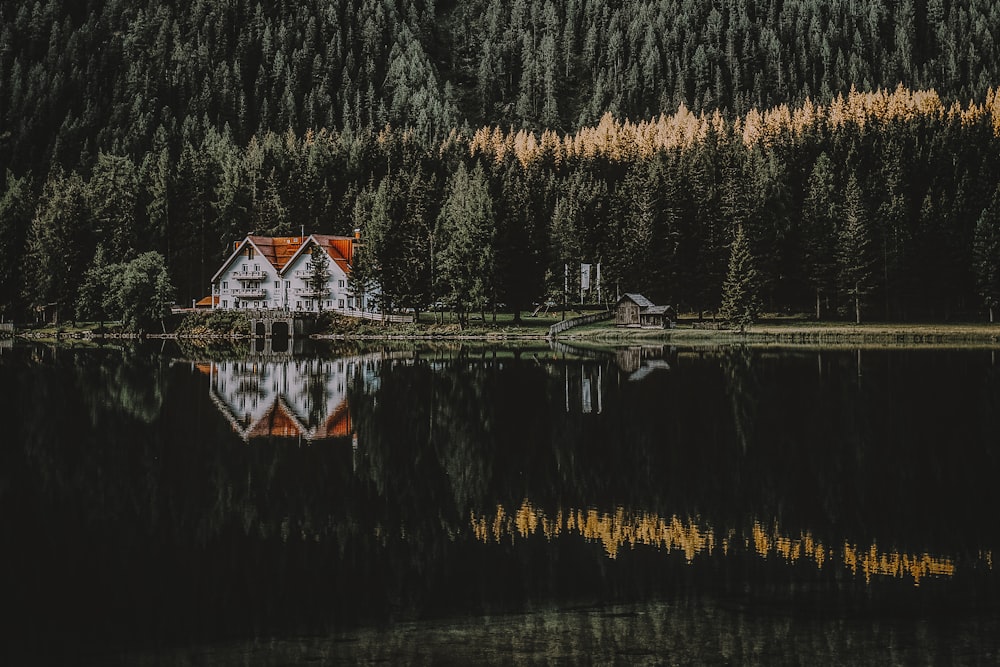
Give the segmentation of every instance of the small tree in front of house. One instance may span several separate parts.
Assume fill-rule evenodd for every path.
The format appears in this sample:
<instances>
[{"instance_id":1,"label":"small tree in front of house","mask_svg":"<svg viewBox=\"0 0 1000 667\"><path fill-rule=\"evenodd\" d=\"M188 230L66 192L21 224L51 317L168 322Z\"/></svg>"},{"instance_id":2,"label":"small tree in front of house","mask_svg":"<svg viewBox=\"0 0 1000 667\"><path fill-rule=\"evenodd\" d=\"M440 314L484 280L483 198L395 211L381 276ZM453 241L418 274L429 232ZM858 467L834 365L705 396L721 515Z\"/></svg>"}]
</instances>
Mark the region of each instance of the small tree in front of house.
<instances>
[{"instance_id":1,"label":"small tree in front of house","mask_svg":"<svg viewBox=\"0 0 1000 667\"><path fill-rule=\"evenodd\" d=\"M327 289L329 274L329 259L326 251L317 243L313 243L310 250L311 256L311 262L307 282L309 288L317 300L317 310L322 311L323 296L324 297Z\"/></svg>"},{"instance_id":2,"label":"small tree in front of house","mask_svg":"<svg viewBox=\"0 0 1000 667\"><path fill-rule=\"evenodd\" d=\"M743 225L738 225L731 247L727 276L723 285L722 303L720 311L721 317L742 333L751 324L755 321L759 313L760 307L758 292L758 276L755 260L751 251L749 242L744 231Z\"/></svg>"}]
</instances>

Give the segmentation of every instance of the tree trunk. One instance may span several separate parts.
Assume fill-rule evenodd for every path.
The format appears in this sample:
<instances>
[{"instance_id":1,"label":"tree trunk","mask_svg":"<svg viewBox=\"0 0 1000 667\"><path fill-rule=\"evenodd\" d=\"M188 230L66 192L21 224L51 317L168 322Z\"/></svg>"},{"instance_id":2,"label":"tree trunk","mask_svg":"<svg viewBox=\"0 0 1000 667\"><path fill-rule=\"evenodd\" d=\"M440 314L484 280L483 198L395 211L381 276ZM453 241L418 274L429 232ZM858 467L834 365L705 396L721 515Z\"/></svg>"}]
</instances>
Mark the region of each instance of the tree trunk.
<instances>
[{"instance_id":1,"label":"tree trunk","mask_svg":"<svg viewBox=\"0 0 1000 667\"><path fill-rule=\"evenodd\" d=\"M817 286L816 291L816 304L815 302L816 310L816 318L818 321L821 317L821 290Z\"/></svg>"},{"instance_id":2,"label":"tree trunk","mask_svg":"<svg viewBox=\"0 0 1000 667\"><path fill-rule=\"evenodd\" d=\"M855 287L855 300L856 322L859 325L861 321L860 306L860 298L859 283L856 282Z\"/></svg>"}]
</instances>

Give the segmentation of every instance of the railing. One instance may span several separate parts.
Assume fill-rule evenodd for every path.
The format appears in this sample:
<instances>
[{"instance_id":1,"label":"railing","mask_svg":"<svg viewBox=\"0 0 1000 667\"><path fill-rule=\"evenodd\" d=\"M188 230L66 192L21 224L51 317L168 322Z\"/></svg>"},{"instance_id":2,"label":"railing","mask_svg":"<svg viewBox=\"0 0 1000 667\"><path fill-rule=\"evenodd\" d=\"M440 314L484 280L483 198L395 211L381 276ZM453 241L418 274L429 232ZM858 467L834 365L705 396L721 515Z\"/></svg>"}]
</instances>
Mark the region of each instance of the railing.
<instances>
[{"instance_id":1,"label":"railing","mask_svg":"<svg viewBox=\"0 0 1000 667\"><path fill-rule=\"evenodd\" d=\"M266 276L265 272L261 271L245 271L232 274L232 278L239 280L263 280Z\"/></svg>"},{"instance_id":2,"label":"railing","mask_svg":"<svg viewBox=\"0 0 1000 667\"><path fill-rule=\"evenodd\" d=\"M377 321L396 323L411 323L415 320L413 315L388 315L378 312L366 311L350 309L335 309L332 311L345 316Z\"/></svg>"},{"instance_id":3,"label":"railing","mask_svg":"<svg viewBox=\"0 0 1000 667\"><path fill-rule=\"evenodd\" d=\"M300 269L293 272L295 277L301 279L310 279L315 275L313 269ZM324 271L321 275L325 277L329 277L329 271Z\"/></svg>"},{"instance_id":4,"label":"railing","mask_svg":"<svg viewBox=\"0 0 1000 667\"><path fill-rule=\"evenodd\" d=\"M608 311L590 314L573 318L556 323L549 328L548 337L553 338L559 333L574 327L599 321L610 319L614 316L614 311Z\"/></svg>"},{"instance_id":5,"label":"railing","mask_svg":"<svg viewBox=\"0 0 1000 667\"><path fill-rule=\"evenodd\" d=\"M237 288L230 291L231 295L238 298L254 299L265 298L266 294L264 289L250 288Z\"/></svg>"},{"instance_id":6,"label":"railing","mask_svg":"<svg viewBox=\"0 0 1000 667\"><path fill-rule=\"evenodd\" d=\"M312 297L321 297L329 294L330 290L325 288L321 289L315 289L306 287L308 288L295 288L293 293L297 296Z\"/></svg>"}]
</instances>

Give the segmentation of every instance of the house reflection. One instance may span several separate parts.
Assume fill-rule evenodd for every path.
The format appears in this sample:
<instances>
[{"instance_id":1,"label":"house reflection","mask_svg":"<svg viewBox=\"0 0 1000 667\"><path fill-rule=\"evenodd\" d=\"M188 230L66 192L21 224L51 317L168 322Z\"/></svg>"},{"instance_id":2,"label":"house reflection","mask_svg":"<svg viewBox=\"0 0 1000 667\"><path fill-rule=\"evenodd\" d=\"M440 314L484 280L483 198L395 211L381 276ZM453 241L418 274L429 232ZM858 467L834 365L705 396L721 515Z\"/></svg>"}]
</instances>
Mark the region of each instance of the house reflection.
<instances>
[{"instance_id":1,"label":"house reflection","mask_svg":"<svg viewBox=\"0 0 1000 667\"><path fill-rule=\"evenodd\" d=\"M632 346L616 349L615 354L615 361L621 371L628 374L628 381L641 381L656 370L671 370L671 363L675 358L677 353L676 348L665 346Z\"/></svg>"},{"instance_id":2,"label":"house reflection","mask_svg":"<svg viewBox=\"0 0 1000 667\"><path fill-rule=\"evenodd\" d=\"M569 364L565 365L563 369L565 389L565 409L567 413L598 414L603 413L603 389L604 375L602 366L598 364Z\"/></svg>"},{"instance_id":3,"label":"house reflection","mask_svg":"<svg viewBox=\"0 0 1000 667\"><path fill-rule=\"evenodd\" d=\"M312 358L291 358L282 360L239 359L197 363L197 369L210 378L210 398L238 435L247 442L255 438L294 438L310 442L332 438L353 437L354 430L347 398L348 380L354 375L362 360L358 358L328 360Z\"/></svg>"}]
</instances>

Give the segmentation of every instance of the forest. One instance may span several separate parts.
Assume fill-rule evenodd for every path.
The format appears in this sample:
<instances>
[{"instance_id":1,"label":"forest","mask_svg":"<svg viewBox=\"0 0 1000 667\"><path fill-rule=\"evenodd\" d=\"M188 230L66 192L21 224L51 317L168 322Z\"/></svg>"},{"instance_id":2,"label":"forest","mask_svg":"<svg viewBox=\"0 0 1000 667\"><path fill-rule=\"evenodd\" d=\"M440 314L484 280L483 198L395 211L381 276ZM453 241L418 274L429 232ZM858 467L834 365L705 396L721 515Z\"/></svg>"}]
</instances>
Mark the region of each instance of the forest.
<instances>
[{"instance_id":1,"label":"forest","mask_svg":"<svg viewBox=\"0 0 1000 667\"><path fill-rule=\"evenodd\" d=\"M179 304L202 297L233 241L247 234L363 233L356 280L381 284L386 307L423 309L441 300L459 312L524 309L562 293L564 266L601 262L605 295L632 291L701 315L719 310L732 258L738 256L762 311L871 319L989 319L1000 295L1000 5L989 0L902 0L884 1L754 0L618 2L535 0L452 2L405 0L289 1L268 3L161 0L65 3L1 1L0 18L0 306L5 317L25 318L33 307L54 303L65 317L95 317L94 280L141 257L165 270Z\"/></svg>"}]
</instances>

